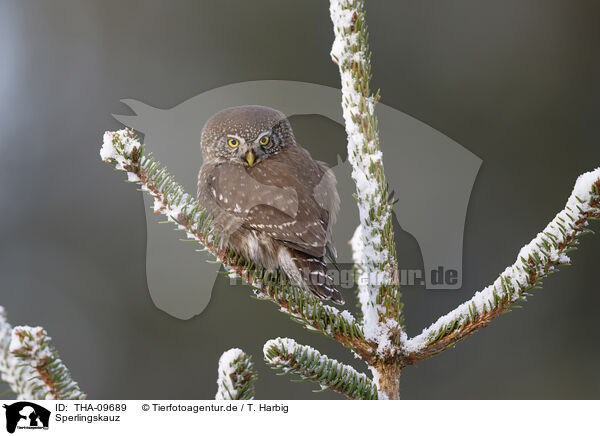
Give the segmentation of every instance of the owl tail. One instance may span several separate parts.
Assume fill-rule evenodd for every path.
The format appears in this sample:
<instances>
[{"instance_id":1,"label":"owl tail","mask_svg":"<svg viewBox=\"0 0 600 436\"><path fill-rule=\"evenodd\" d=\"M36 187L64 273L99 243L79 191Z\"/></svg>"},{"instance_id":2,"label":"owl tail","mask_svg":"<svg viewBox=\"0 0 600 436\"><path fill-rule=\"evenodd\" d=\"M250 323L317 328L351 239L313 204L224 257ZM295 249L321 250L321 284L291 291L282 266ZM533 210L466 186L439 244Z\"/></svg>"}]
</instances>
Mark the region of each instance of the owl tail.
<instances>
[{"instance_id":1,"label":"owl tail","mask_svg":"<svg viewBox=\"0 0 600 436\"><path fill-rule=\"evenodd\" d=\"M290 258L292 265L282 263L283 268L287 275L300 286L308 290L321 300L330 300L337 304L344 304L344 300L341 293L336 288L333 280L327 273L327 266L322 258L316 258L291 249Z\"/></svg>"}]
</instances>

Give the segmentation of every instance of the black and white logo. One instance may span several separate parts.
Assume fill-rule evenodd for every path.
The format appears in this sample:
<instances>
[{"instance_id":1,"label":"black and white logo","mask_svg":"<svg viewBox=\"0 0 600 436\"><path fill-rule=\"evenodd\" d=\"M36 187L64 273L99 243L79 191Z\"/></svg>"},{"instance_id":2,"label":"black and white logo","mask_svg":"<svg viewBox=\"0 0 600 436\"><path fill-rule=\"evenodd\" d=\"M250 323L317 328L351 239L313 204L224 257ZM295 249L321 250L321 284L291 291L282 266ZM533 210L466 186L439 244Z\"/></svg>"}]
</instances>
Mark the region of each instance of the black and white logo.
<instances>
[{"instance_id":1,"label":"black and white logo","mask_svg":"<svg viewBox=\"0 0 600 436\"><path fill-rule=\"evenodd\" d=\"M6 417L6 430L10 433L14 433L16 429L48 429L50 416L51 412L45 408L34 403L25 401L21 401L8 405L4 405Z\"/></svg>"}]
</instances>

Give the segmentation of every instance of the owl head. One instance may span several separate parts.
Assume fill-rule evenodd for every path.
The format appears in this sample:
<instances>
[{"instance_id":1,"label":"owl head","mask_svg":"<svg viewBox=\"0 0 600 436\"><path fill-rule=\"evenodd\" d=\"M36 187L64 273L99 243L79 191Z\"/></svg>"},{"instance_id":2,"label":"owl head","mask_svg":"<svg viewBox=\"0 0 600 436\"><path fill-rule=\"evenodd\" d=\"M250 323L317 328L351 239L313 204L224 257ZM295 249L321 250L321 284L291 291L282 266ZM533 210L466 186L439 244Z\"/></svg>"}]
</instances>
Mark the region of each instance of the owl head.
<instances>
[{"instance_id":1,"label":"owl head","mask_svg":"<svg viewBox=\"0 0 600 436\"><path fill-rule=\"evenodd\" d=\"M291 126L284 114L277 110L268 107L254 105L227 108L213 115L204 125L201 136L201 147L204 162L215 161L236 161L251 167L291 145L295 145L295 140Z\"/></svg>"}]
</instances>

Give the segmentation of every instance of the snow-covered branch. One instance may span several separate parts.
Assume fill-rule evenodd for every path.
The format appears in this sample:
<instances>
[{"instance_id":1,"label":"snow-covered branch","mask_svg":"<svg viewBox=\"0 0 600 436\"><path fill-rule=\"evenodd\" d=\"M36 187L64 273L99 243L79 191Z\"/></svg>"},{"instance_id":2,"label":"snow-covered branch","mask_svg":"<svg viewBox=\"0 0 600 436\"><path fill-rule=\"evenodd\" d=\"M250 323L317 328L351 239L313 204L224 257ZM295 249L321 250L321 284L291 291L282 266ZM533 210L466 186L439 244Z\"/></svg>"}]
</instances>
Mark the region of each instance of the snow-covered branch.
<instances>
[{"instance_id":1,"label":"snow-covered branch","mask_svg":"<svg viewBox=\"0 0 600 436\"><path fill-rule=\"evenodd\" d=\"M281 370L285 373L291 373L299 375L304 380L308 380L320 385L323 390L330 389L340 393L352 399L378 399L379 394L375 385L365 374L360 373L350 366L341 363L322 354L310 346L302 345L289 338L276 338L266 342L263 349L265 361L272 367Z\"/></svg>"},{"instance_id":2,"label":"snow-covered branch","mask_svg":"<svg viewBox=\"0 0 600 436\"><path fill-rule=\"evenodd\" d=\"M336 340L366 359L370 357L377 345L365 339L362 327L348 311L341 311L320 301L294 285L281 274L272 274L230 249L218 249L219 235L212 229L210 216L193 197L189 196L160 163L148 156L132 130L125 129L114 132L106 132L100 154L103 160L114 165L117 170L126 172L128 181L140 184L142 190L154 198L154 212L163 214L191 239L196 241L219 260L232 276L240 277L251 286L257 298L270 301L278 305L280 310L286 313L309 329L318 331Z\"/></svg>"},{"instance_id":3,"label":"snow-covered branch","mask_svg":"<svg viewBox=\"0 0 600 436\"><path fill-rule=\"evenodd\" d=\"M441 317L421 333L404 344L403 348L406 355L413 359L418 360L440 352L489 323L493 319L508 309L512 305L527 296L527 292L539 284L540 280L556 270L560 265L571 263L567 252L574 249L578 242L577 237L592 231L586 229L589 220L600 218L600 168L579 176L564 209L528 244L521 249L514 264L508 267L494 282L449 313Z\"/></svg>"},{"instance_id":4,"label":"snow-covered branch","mask_svg":"<svg viewBox=\"0 0 600 436\"><path fill-rule=\"evenodd\" d=\"M45 387L47 392L44 399L85 399L86 395L82 393L78 385L72 378L68 370L59 357L57 352L50 344L51 339L42 327L16 326L13 330L9 350L13 354L21 359L26 364L35 370L36 376Z\"/></svg>"},{"instance_id":5,"label":"snow-covered branch","mask_svg":"<svg viewBox=\"0 0 600 436\"><path fill-rule=\"evenodd\" d=\"M364 317L365 337L378 343L378 354L382 356L395 350L400 342L402 327L402 306L398 289L398 270L392 222L392 207L383 168L382 153L380 149L375 104L380 96L371 94L369 82L371 77L370 56L363 0L330 0L330 11L335 37L331 52L332 58L339 68L342 88L342 107L348 141L348 159L352 166L352 176L355 182L360 225L353 239L355 261L359 274L358 280L359 298ZM356 249L356 245L360 245L360 250Z\"/></svg>"},{"instance_id":6,"label":"snow-covered branch","mask_svg":"<svg viewBox=\"0 0 600 436\"><path fill-rule=\"evenodd\" d=\"M232 348L222 354L219 360L217 385L218 389L215 398L217 400L249 400L254 399L254 387L257 377L253 369L253 365L250 357L240 349L236 348Z\"/></svg>"},{"instance_id":7,"label":"snow-covered branch","mask_svg":"<svg viewBox=\"0 0 600 436\"><path fill-rule=\"evenodd\" d=\"M80 390L78 385L72 379L69 372L58 356L56 350L49 345L50 338L42 327L17 326L13 328L7 321L5 309L0 306L0 378L9 385L12 391L16 393L18 399L38 400L49 399L84 399L85 395Z\"/></svg>"},{"instance_id":8,"label":"snow-covered branch","mask_svg":"<svg viewBox=\"0 0 600 436\"><path fill-rule=\"evenodd\" d=\"M40 380L36 371L29 365L25 363L21 359L10 352L10 346L12 338L12 326L8 323L5 310L0 305L0 378L7 383L13 392L17 394L17 399L24 400L33 400L50 399L51 397L47 388Z\"/></svg>"}]
</instances>

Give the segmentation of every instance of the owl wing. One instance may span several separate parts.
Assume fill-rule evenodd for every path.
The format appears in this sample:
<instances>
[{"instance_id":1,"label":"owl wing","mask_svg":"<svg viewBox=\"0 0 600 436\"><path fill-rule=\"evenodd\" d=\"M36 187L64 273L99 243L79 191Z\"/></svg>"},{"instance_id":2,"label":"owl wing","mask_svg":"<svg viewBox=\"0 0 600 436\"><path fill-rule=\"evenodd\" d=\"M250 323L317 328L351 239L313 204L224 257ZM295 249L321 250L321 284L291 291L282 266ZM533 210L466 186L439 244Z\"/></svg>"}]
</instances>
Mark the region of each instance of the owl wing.
<instances>
[{"instance_id":1,"label":"owl wing","mask_svg":"<svg viewBox=\"0 0 600 436\"><path fill-rule=\"evenodd\" d=\"M205 208L212 218L212 226L221 236L222 243L227 243L230 236L243 225L245 215L235 212L232 208L228 207L228 203L218 199L224 197L221 191L223 183L219 178L224 177L222 163L205 163L201 168L198 177L198 183L197 198L199 203Z\"/></svg>"},{"instance_id":2,"label":"owl wing","mask_svg":"<svg viewBox=\"0 0 600 436\"><path fill-rule=\"evenodd\" d=\"M251 210L244 225L266 233L275 239L279 240L289 247L315 257L323 257L332 245L331 228L339 207L339 199L335 186L335 176L325 165L312 159L307 151L299 146L291 146L283 151L271 156L261 164L250 169L249 174L261 183L274 185L295 192L296 196L280 199L267 204L258 205ZM298 207L296 213L289 214L294 205Z\"/></svg>"},{"instance_id":3,"label":"owl wing","mask_svg":"<svg viewBox=\"0 0 600 436\"><path fill-rule=\"evenodd\" d=\"M335 219L339 202L335 188L335 177L331 171L325 173L323 165L314 161L306 151L298 146L292 146L287 149L271 156L267 160L249 169L236 162L226 162L203 165L200 171L198 185L198 200L213 217L216 230L227 236L240 227L254 230L279 241L285 245L315 257L323 257L332 245L330 218Z\"/></svg>"},{"instance_id":4,"label":"owl wing","mask_svg":"<svg viewBox=\"0 0 600 436\"><path fill-rule=\"evenodd\" d=\"M337 182L335 175L333 172L325 162L316 161L322 172L322 178L320 182L317 186L314 191L320 194L315 194L318 198L317 200L321 206L325 208L329 212L327 226L327 238L326 253L330 260L335 263L337 256L337 252L334 245L332 228L336 221L340 206L340 199L336 188Z\"/></svg>"}]
</instances>

